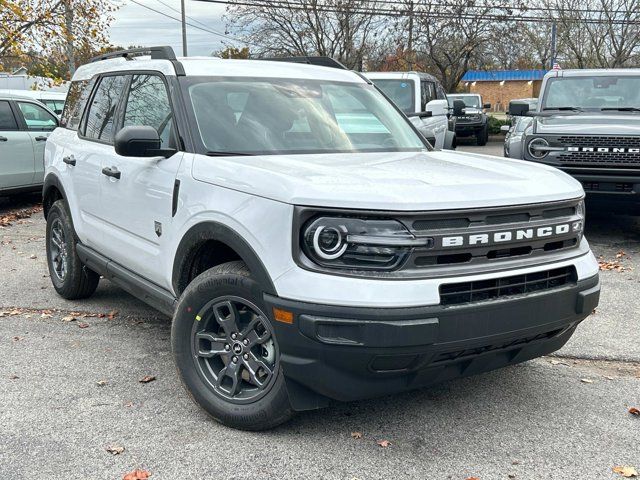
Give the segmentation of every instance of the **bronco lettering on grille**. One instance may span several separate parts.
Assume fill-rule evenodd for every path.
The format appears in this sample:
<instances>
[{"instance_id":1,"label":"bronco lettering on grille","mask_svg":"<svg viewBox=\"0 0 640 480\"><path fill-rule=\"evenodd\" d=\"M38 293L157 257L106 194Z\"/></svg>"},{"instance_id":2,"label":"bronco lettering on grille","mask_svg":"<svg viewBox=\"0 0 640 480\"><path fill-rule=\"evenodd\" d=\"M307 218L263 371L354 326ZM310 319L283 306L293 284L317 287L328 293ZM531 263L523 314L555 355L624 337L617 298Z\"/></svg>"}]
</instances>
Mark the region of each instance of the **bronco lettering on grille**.
<instances>
[{"instance_id":1,"label":"bronco lettering on grille","mask_svg":"<svg viewBox=\"0 0 640 480\"><path fill-rule=\"evenodd\" d=\"M442 247L455 247L481 245L489 245L507 242L522 241L526 240L548 238L558 236L565 236L568 234L578 232L582 229L582 221L576 221L576 222L529 228L499 231L488 233L477 233L465 235L445 236L441 238L441 243Z\"/></svg>"}]
</instances>

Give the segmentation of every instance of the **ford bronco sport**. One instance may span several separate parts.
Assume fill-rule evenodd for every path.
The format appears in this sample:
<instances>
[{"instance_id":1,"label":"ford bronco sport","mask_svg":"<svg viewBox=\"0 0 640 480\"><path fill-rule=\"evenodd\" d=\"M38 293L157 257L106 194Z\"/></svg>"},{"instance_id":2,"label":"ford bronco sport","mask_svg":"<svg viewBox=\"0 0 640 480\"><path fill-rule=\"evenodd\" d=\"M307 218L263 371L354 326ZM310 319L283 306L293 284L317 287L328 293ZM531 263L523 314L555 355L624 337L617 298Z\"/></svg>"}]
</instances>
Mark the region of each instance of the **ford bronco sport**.
<instances>
[{"instance_id":1,"label":"ford bronco sport","mask_svg":"<svg viewBox=\"0 0 640 480\"><path fill-rule=\"evenodd\" d=\"M561 348L599 301L598 265L584 236L583 190L577 181L553 168L515 160L434 150L393 104L363 77L318 58L295 59L308 63L200 58L177 59L168 46L108 54L76 70L61 122L47 143L44 201L47 224L47 255L53 286L62 297L76 300L93 294L102 275L172 317L171 343L180 378L195 401L219 422L241 429L266 429L287 420L293 412L324 407L332 400L349 401L411 389L532 359Z\"/></svg>"},{"instance_id":2,"label":"ford bronco sport","mask_svg":"<svg viewBox=\"0 0 640 480\"><path fill-rule=\"evenodd\" d=\"M534 117L530 127L523 133L523 159L556 167L580 181L587 194L587 200L594 206L603 206L620 213L640 214L640 69L561 70L549 71L542 80L539 103L533 109L526 102L512 101L508 112L513 115L530 115Z\"/></svg>"}]
</instances>

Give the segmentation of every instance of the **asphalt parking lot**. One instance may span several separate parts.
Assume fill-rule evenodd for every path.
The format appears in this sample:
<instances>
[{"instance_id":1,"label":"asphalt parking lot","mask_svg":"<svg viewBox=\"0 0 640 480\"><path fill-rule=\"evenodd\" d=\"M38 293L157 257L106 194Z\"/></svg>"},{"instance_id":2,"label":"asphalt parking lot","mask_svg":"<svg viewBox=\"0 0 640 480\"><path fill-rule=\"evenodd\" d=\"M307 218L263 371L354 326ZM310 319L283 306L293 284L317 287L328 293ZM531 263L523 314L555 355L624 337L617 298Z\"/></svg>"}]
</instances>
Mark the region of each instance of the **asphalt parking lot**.
<instances>
[{"instance_id":1,"label":"asphalt parking lot","mask_svg":"<svg viewBox=\"0 0 640 480\"><path fill-rule=\"evenodd\" d=\"M186 395L176 375L169 344L170 320L104 280L92 299L73 303L57 297L48 278L44 243L45 221L37 210L28 218L14 219L0 231L0 479L121 479L126 472L139 468L152 472L152 479L257 478L328 479L609 479L622 478L612 468L629 465L640 471L640 417L629 413L630 407L640 407L640 219L621 215L587 215L587 236L603 267L601 304L563 349L555 355L509 368L397 396L335 406L298 415L290 422L270 432L250 433L228 429L209 419ZM36 195L0 201L0 217L38 204ZM493 142L482 148L464 141L459 150L501 155L502 144ZM107 452L108 447L125 447L119 455ZM144 376L155 376L155 381L140 383ZM377 443L383 439L391 443L385 449Z\"/></svg>"}]
</instances>

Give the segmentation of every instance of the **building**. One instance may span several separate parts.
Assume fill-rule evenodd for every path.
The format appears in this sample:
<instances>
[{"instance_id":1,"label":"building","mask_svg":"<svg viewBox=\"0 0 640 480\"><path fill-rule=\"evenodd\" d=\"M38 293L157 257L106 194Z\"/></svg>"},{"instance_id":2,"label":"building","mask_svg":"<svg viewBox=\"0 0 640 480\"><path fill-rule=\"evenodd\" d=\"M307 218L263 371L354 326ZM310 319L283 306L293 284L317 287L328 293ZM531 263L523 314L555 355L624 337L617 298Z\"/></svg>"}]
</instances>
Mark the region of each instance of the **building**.
<instances>
[{"instance_id":1,"label":"building","mask_svg":"<svg viewBox=\"0 0 640 480\"><path fill-rule=\"evenodd\" d=\"M542 80L547 70L497 70L489 71L471 70L466 72L461 81L461 85L466 92L480 94L485 103L491 103L493 111L507 111L510 100L525 98L538 98Z\"/></svg>"},{"instance_id":2,"label":"building","mask_svg":"<svg viewBox=\"0 0 640 480\"><path fill-rule=\"evenodd\" d=\"M0 72L0 89L4 90L8 89L15 90L45 90L65 92L69 89L66 81L61 85L54 85L52 79L41 77L28 75L26 68L22 67L21 68L12 73Z\"/></svg>"}]
</instances>

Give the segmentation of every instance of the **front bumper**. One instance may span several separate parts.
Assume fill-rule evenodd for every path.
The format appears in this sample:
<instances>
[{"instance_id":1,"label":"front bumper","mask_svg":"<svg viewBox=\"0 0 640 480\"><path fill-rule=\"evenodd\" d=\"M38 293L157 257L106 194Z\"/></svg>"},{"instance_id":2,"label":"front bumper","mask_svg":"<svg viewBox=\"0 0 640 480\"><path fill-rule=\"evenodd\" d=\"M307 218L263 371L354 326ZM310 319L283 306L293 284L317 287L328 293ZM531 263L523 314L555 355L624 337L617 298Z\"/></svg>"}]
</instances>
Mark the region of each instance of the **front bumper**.
<instances>
[{"instance_id":1,"label":"front bumper","mask_svg":"<svg viewBox=\"0 0 640 480\"><path fill-rule=\"evenodd\" d=\"M484 123L481 121L476 122L460 123L459 120L456 124L455 131L457 135L462 136L467 136L476 134L482 131L484 127Z\"/></svg>"},{"instance_id":2,"label":"front bumper","mask_svg":"<svg viewBox=\"0 0 640 480\"><path fill-rule=\"evenodd\" d=\"M331 399L348 401L384 395L425 386L455 378L483 372L524 361L550 353L562 347L572 335L577 325L591 313L598 303L600 290L599 277L595 276L549 291L471 304L447 307L442 305L406 308L373 308L332 306L306 303L265 295L265 300L271 312L273 307L294 312L292 325L273 321L282 354L281 360L292 405L298 411L326 406Z\"/></svg>"}]
</instances>

